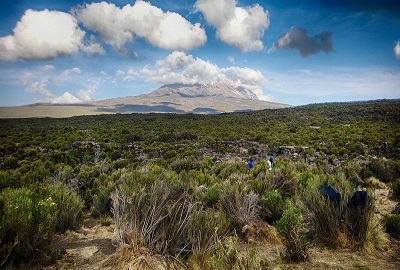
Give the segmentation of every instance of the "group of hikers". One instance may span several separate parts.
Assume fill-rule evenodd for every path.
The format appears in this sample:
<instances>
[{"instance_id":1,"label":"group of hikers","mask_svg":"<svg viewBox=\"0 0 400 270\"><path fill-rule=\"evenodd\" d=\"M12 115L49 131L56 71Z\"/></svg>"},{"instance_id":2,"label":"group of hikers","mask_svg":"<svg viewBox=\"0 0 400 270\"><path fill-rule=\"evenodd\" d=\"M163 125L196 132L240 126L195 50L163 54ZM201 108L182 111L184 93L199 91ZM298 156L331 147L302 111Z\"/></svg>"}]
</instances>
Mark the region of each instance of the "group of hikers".
<instances>
[{"instance_id":1,"label":"group of hikers","mask_svg":"<svg viewBox=\"0 0 400 270\"><path fill-rule=\"evenodd\" d=\"M268 168L270 172L273 169L274 165L274 158L272 154L270 154L268 159L267 160ZM247 164L247 168L250 169L252 169L254 165L253 162L253 158L251 157L249 157Z\"/></svg>"},{"instance_id":2,"label":"group of hikers","mask_svg":"<svg viewBox=\"0 0 400 270\"><path fill-rule=\"evenodd\" d=\"M358 208L363 209L366 207L367 199L367 193L365 189L358 185L357 189L349 200L347 204L347 208L354 209ZM342 200L342 196L340 192L337 191L333 186L329 185L320 185L318 189L321 191L322 195L326 197L328 199L336 206L340 206Z\"/></svg>"}]
</instances>

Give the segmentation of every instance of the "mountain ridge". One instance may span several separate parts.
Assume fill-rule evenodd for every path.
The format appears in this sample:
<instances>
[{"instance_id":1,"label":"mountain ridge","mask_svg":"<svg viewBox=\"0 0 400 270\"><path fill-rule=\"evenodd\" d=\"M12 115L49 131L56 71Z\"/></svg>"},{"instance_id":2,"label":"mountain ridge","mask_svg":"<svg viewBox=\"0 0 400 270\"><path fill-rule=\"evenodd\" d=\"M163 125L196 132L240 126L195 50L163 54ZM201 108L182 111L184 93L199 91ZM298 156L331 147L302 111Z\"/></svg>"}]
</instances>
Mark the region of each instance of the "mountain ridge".
<instances>
[{"instance_id":1,"label":"mountain ridge","mask_svg":"<svg viewBox=\"0 0 400 270\"><path fill-rule=\"evenodd\" d=\"M225 84L166 84L149 93L136 96L132 96L113 98L104 100L70 104L49 104L39 103L15 107L0 108L0 118L54 117L67 117L85 115L114 114L119 113L171 113L184 114L188 113L203 114L213 114L234 112L253 111L267 109L273 109L291 107L290 105L280 103L261 100L250 90L240 86L236 87Z\"/></svg>"}]
</instances>

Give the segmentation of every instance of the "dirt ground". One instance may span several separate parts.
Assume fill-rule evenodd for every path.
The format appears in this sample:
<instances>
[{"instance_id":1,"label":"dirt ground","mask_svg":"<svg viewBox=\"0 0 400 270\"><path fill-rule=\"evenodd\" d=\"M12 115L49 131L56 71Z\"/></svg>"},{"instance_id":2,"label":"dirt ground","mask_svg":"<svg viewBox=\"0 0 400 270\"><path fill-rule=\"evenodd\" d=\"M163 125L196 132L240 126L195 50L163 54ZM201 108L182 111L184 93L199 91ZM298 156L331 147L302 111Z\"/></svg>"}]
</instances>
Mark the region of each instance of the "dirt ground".
<instances>
[{"instance_id":1,"label":"dirt ground","mask_svg":"<svg viewBox=\"0 0 400 270\"><path fill-rule=\"evenodd\" d=\"M114 225L106 226L102 226L99 220L87 217L84 222L83 226L79 231L66 233L61 235L57 235L54 241L54 247L61 252L61 259L54 265L38 268L47 270L64 269L77 269L81 270L111 269L110 263L115 259L115 255L117 251L117 246L114 240ZM372 254L357 252L351 250L341 249L334 250L320 247L310 247L310 261L308 262L293 264L284 263L280 256L282 249L282 245L260 245L254 247L258 250L258 255L268 261L269 269L279 270L282 269L341 269L345 270L350 269L380 269L391 270L400 269L400 241L391 239L389 244L381 251L376 251ZM376 204L376 214L379 219L385 214L389 213L396 207L396 202L390 200L388 189L377 189L375 192ZM148 268L149 269L169 269L166 267Z\"/></svg>"}]
</instances>

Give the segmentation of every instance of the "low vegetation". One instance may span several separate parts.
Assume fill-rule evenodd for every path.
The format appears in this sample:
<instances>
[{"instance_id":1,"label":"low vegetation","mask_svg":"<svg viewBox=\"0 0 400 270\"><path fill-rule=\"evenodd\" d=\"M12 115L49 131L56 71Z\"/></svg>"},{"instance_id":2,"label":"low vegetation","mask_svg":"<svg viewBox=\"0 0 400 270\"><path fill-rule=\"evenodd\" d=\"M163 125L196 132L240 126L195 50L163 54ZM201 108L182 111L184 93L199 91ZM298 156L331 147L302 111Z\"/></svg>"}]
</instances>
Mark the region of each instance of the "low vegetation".
<instances>
[{"instance_id":1,"label":"low vegetation","mask_svg":"<svg viewBox=\"0 0 400 270\"><path fill-rule=\"evenodd\" d=\"M101 220L101 224L115 223L116 240L121 248L114 265L125 264L125 269L136 269L139 263L125 254L151 254L180 267L191 269L267 269L272 265L254 248L254 243L283 243L282 260L291 263L310 261L309 246L316 245L337 249L347 249L364 252L373 252L387 245L391 237L399 238L400 232L399 212L388 215L379 221L374 214L375 202L374 189L390 187L392 198L399 201L400 187L400 101L379 101L362 103L324 104L275 110L215 115L134 114L75 117L63 119L0 119L0 267L38 263L52 263L58 258L50 244L55 234L80 228L85 213ZM365 206L352 208L346 205L359 186L364 187L368 195ZM333 185L342 195L341 204L336 204L318 190L319 185ZM268 170L267 159L271 154L275 156L274 169ZM251 155L255 166L248 170L246 162Z\"/></svg>"}]
</instances>

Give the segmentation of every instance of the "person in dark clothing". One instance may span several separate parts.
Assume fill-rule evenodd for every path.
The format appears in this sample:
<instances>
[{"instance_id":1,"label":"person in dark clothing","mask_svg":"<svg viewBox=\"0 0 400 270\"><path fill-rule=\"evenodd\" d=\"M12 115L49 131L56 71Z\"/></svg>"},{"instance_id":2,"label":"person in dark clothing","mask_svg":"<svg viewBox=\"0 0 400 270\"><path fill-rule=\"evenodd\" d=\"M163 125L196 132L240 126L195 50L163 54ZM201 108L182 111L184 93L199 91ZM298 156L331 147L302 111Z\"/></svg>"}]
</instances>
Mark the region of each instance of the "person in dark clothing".
<instances>
[{"instance_id":1,"label":"person in dark clothing","mask_svg":"<svg viewBox=\"0 0 400 270\"><path fill-rule=\"evenodd\" d=\"M364 190L359 186L357 190L352 196L349 201L347 205L347 207L352 209L359 208L364 209L366 205L367 199L367 192Z\"/></svg>"},{"instance_id":2,"label":"person in dark clothing","mask_svg":"<svg viewBox=\"0 0 400 270\"><path fill-rule=\"evenodd\" d=\"M340 206L341 200L342 202L342 197L341 193L337 191L334 187L330 185L326 186L324 185L320 185L318 189L322 192L325 197L330 199L330 201L334 203L335 206Z\"/></svg>"}]
</instances>

